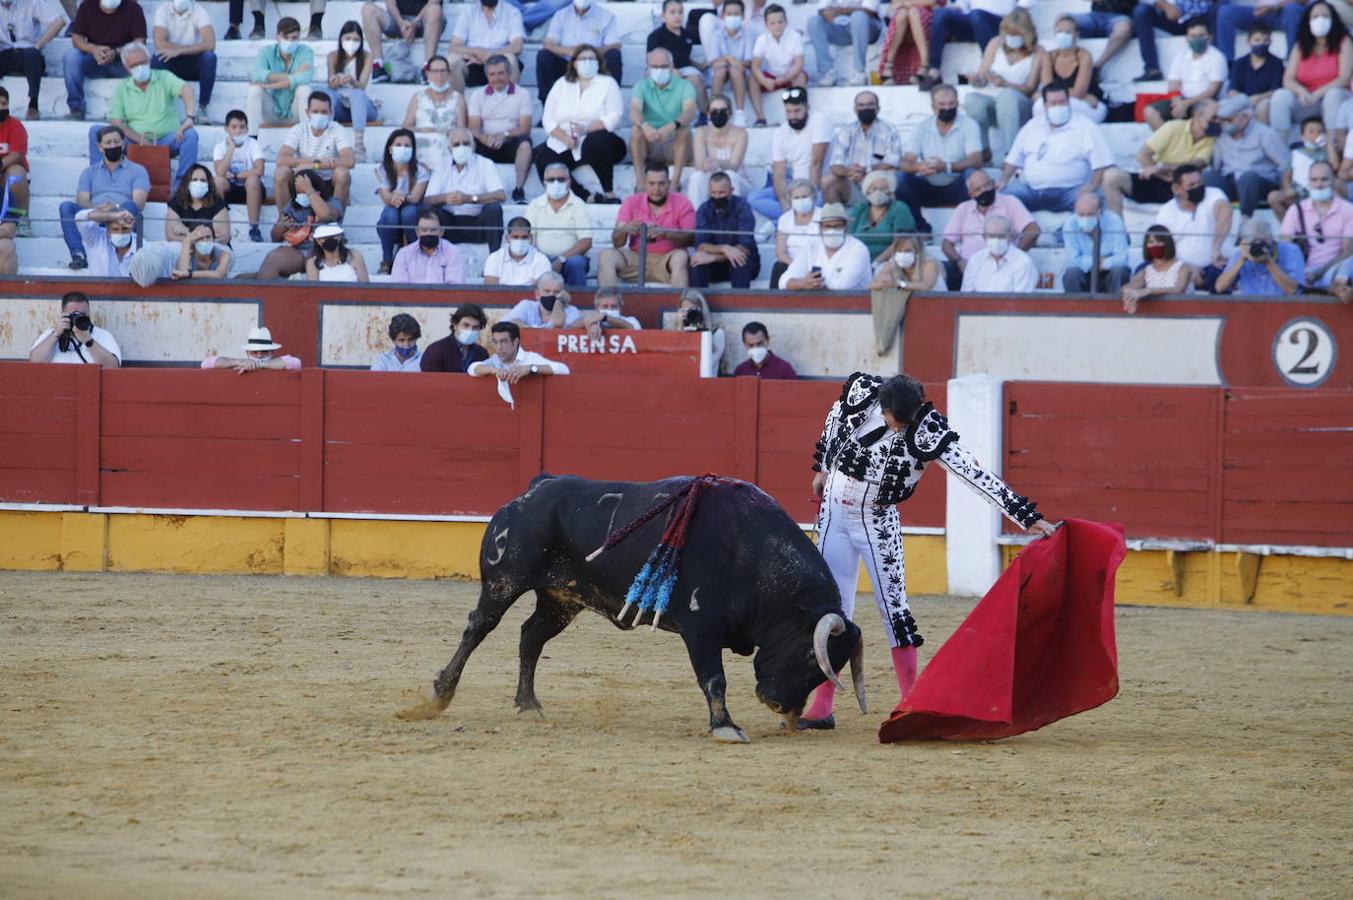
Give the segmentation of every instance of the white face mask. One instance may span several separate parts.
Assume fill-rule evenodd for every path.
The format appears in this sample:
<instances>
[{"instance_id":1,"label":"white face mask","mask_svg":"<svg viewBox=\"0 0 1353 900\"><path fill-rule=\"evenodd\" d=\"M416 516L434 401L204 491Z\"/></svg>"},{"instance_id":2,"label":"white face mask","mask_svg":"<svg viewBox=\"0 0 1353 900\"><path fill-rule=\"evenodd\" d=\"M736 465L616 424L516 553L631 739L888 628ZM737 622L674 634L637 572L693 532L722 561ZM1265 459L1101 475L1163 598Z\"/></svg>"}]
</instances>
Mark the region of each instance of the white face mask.
<instances>
[{"instance_id":1,"label":"white face mask","mask_svg":"<svg viewBox=\"0 0 1353 900\"><path fill-rule=\"evenodd\" d=\"M442 94L447 92L452 88L449 79L440 84L430 81L428 87L428 89L438 94Z\"/></svg>"},{"instance_id":2,"label":"white face mask","mask_svg":"<svg viewBox=\"0 0 1353 900\"><path fill-rule=\"evenodd\" d=\"M598 61L594 59L581 59L576 62L576 70L579 77L588 80L592 79L598 74L599 66Z\"/></svg>"},{"instance_id":3,"label":"white face mask","mask_svg":"<svg viewBox=\"0 0 1353 900\"><path fill-rule=\"evenodd\" d=\"M413 156L413 146L397 145L391 148L391 157L393 161L400 164L404 164L410 162Z\"/></svg>"},{"instance_id":4,"label":"white face mask","mask_svg":"<svg viewBox=\"0 0 1353 900\"><path fill-rule=\"evenodd\" d=\"M728 32L734 35L741 30L743 22L743 16L732 15L725 17L723 21Z\"/></svg>"},{"instance_id":5,"label":"white face mask","mask_svg":"<svg viewBox=\"0 0 1353 900\"><path fill-rule=\"evenodd\" d=\"M107 12L112 12L116 10L120 7L122 0L100 0L100 8Z\"/></svg>"},{"instance_id":6,"label":"white face mask","mask_svg":"<svg viewBox=\"0 0 1353 900\"><path fill-rule=\"evenodd\" d=\"M310 128L317 131L325 131L329 126L331 117L327 114L311 113L309 119Z\"/></svg>"},{"instance_id":7,"label":"white face mask","mask_svg":"<svg viewBox=\"0 0 1353 900\"><path fill-rule=\"evenodd\" d=\"M194 248L198 255L205 257L210 255L214 245L212 241L206 240L194 241Z\"/></svg>"},{"instance_id":8,"label":"white face mask","mask_svg":"<svg viewBox=\"0 0 1353 900\"><path fill-rule=\"evenodd\" d=\"M1069 120L1071 115L1071 111L1069 105L1047 106L1047 115L1049 123L1055 127L1059 127L1066 124Z\"/></svg>"},{"instance_id":9,"label":"white face mask","mask_svg":"<svg viewBox=\"0 0 1353 900\"><path fill-rule=\"evenodd\" d=\"M1314 36L1319 37L1324 37L1328 35L1332 26L1332 21L1330 17L1326 16L1320 16L1316 17L1312 17L1309 21L1311 31Z\"/></svg>"},{"instance_id":10,"label":"white face mask","mask_svg":"<svg viewBox=\"0 0 1353 900\"><path fill-rule=\"evenodd\" d=\"M530 243L529 239L516 238L508 239L509 252L516 257L524 257L528 252L530 247Z\"/></svg>"},{"instance_id":11,"label":"white face mask","mask_svg":"<svg viewBox=\"0 0 1353 900\"><path fill-rule=\"evenodd\" d=\"M341 43L342 48L347 55L351 56L357 53L361 46L361 40L343 40Z\"/></svg>"},{"instance_id":12,"label":"white face mask","mask_svg":"<svg viewBox=\"0 0 1353 900\"><path fill-rule=\"evenodd\" d=\"M758 346L747 349L748 357L752 360L754 364L759 365L763 364L768 355L769 351L767 347L763 346Z\"/></svg>"},{"instance_id":13,"label":"white face mask","mask_svg":"<svg viewBox=\"0 0 1353 900\"><path fill-rule=\"evenodd\" d=\"M236 147L240 147L244 146L248 138L248 134L242 134L238 135L232 136L232 141Z\"/></svg>"},{"instance_id":14,"label":"white face mask","mask_svg":"<svg viewBox=\"0 0 1353 900\"><path fill-rule=\"evenodd\" d=\"M466 165L472 156L472 149L470 145L460 145L451 146L450 153L453 162L457 165Z\"/></svg>"},{"instance_id":15,"label":"white face mask","mask_svg":"<svg viewBox=\"0 0 1353 900\"><path fill-rule=\"evenodd\" d=\"M569 190L569 186L566 182L556 181L548 181L545 186L547 196L551 199L556 200L563 199L567 194Z\"/></svg>"},{"instance_id":16,"label":"white face mask","mask_svg":"<svg viewBox=\"0 0 1353 900\"><path fill-rule=\"evenodd\" d=\"M1083 232L1092 232L1098 224L1098 217L1090 216L1078 216L1075 217L1079 227Z\"/></svg>"},{"instance_id":17,"label":"white face mask","mask_svg":"<svg viewBox=\"0 0 1353 900\"><path fill-rule=\"evenodd\" d=\"M581 13L584 13L588 11L592 4L592 0L573 0L575 8Z\"/></svg>"},{"instance_id":18,"label":"white face mask","mask_svg":"<svg viewBox=\"0 0 1353 900\"><path fill-rule=\"evenodd\" d=\"M138 83L143 84L149 81L151 76L151 68L149 64L141 64L131 68L130 72L132 79Z\"/></svg>"},{"instance_id":19,"label":"white face mask","mask_svg":"<svg viewBox=\"0 0 1353 900\"><path fill-rule=\"evenodd\" d=\"M893 259L895 266L901 269L909 269L916 263L916 255L914 251L899 251L893 254Z\"/></svg>"},{"instance_id":20,"label":"white face mask","mask_svg":"<svg viewBox=\"0 0 1353 900\"><path fill-rule=\"evenodd\" d=\"M1009 247L1009 239L1004 237L988 237L986 240L986 246L992 256L998 258L1004 256Z\"/></svg>"},{"instance_id":21,"label":"white face mask","mask_svg":"<svg viewBox=\"0 0 1353 900\"><path fill-rule=\"evenodd\" d=\"M846 236L844 230L822 230L821 237L824 246L829 249L839 249L844 243Z\"/></svg>"},{"instance_id":22,"label":"white face mask","mask_svg":"<svg viewBox=\"0 0 1353 900\"><path fill-rule=\"evenodd\" d=\"M175 12L181 14L185 14L191 10L193 5L193 0L172 0L172 7Z\"/></svg>"},{"instance_id":23,"label":"white face mask","mask_svg":"<svg viewBox=\"0 0 1353 900\"><path fill-rule=\"evenodd\" d=\"M1016 50L1024 48L1024 39L1023 35L1004 35L1004 43L1007 48Z\"/></svg>"},{"instance_id":24,"label":"white face mask","mask_svg":"<svg viewBox=\"0 0 1353 900\"><path fill-rule=\"evenodd\" d=\"M794 212L802 215L811 213L814 207L814 199L811 197L799 197L791 199L791 205Z\"/></svg>"},{"instance_id":25,"label":"white face mask","mask_svg":"<svg viewBox=\"0 0 1353 900\"><path fill-rule=\"evenodd\" d=\"M664 67L651 69L651 77L654 83L660 86L666 85L670 80L672 73L671 67Z\"/></svg>"},{"instance_id":26,"label":"white face mask","mask_svg":"<svg viewBox=\"0 0 1353 900\"><path fill-rule=\"evenodd\" d=\"M207 194L209 190L209 185L204 181L190 181L188 185L188 190L191 198L197 200L203 199Z\"/></svg>"},{"instance_id":27,"label":"white face mask","mask_svg":"<svg viewBox=\"0 0 1353 900\"><path fill-rule=\"evenodd\" d=\"M108 237L111 244L116 248L121 249L129 246L133 235L129 232L122 232L120 233L110 233Z\"/></svg>"},{"instance_id":28,"label":"white face mask","mask_svg":"<svg viewBox=\"0 0 1353 900\"><path fill-rule=\"evenodd\" d=\"M889 193L885 190L874 190L869 192L868 196L868 200L871 205L878 206L885 206L889 204L891 198Z\"/></svg>"},{"instance_id":29,"label":"white face mask","mask_svg":"<svg viewBox=\"0 0 1353 900\"><path fill-rule=\"evenodd\" d=\"M1056 48L1060 50L1066 50L1072 48L1075 43L1075 37L1071 32L1063 31L1057 31L1054 38Z\"/></svg>"},{"instance_id":30,"label":"white face mask","mask_svg":"<svg viewBox=\"0 0 1353 900\"><path fill-rule=\"evenodd\" d=\"M478 342L480 331L477 329L464 329L456 332L456 339L461 345L468 346L472 345Z\"/></svg>"}]
</instances>

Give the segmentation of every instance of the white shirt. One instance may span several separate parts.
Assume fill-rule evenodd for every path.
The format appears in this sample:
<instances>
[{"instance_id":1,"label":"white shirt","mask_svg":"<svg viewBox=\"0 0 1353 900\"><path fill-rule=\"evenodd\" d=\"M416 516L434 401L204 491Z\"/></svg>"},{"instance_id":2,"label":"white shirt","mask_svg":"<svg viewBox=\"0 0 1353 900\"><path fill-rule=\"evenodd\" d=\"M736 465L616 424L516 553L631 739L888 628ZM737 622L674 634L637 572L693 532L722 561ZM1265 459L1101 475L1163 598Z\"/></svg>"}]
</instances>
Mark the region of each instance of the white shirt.
<instances>
[{"instance_id":1,"label":"white shirt","mask_svg":"<svg viewBox=\"0 0 1353 900\"><path fill-rule=\"evenodd\" d=\"M563 153L567 146L552 134L555 128L575 126L575 134L580 137L586 133L587 125L599 119L609 131L614 132L621 121L623 109L619 86L611 76L598 76L592 79L585 91L581 90L581 82L561 78L552 86L545 102L542 120L544 131L552 136L547 138L546 145L557 153ZM580 139L572 152L574 159L580 159L582 141Z\"/></svg>"},{"instance_id":2,"label":"white shirt","mask_svg":"<svg viewBox=\"0 0 1353 900\"><path fill-rule=\"evenodd\" d=\"M857 238L847 234L844 244L830 257L821 240L812 241L805 252L796 255L779 281L779 289L788 289L789 280L807 276L814 267L821 268L825 286L828 290L866 290L872 280L872 261L868 248Z\"/></svg>"},{"instance_id":3,"label":"white shirt","mask_svg":"<svg viewBox=\"0 0 1353 900\"><path fill-rule=\"evenodd\" d=\"M97 363L91 353L91 348L81 346L78 353L75 348L76 344L72 341L69 349L63 352L58 343L54 348L51 362L61 364ZM110 333L98 326L94 326L91 331L91 337L96 343L121 361L122 357L119 345ZM53 333L54 329L48 327L34 342L30 349L31 350Z\"/></svg>"},{"instance_id":4,"label":"white shirt","mask_svg":"<svg viewBox=\"0 0 1353 900\"><path fill-rule=\"evenodd\" d=\"M494 163L490 160L477 154L473 155L463 168L454 165L449 154L445 154L434 170L424 196L435 196L458 191L469 196L480 195L505 190ZM449 208L454 215L477 216L482 210L482 204L466 203Z\"/></svg>"},{"instance_id":5,"label":"white shirt","mask_svg":"<svg viewBox=\"0 0 1353 900\"><path fill-rule=\"evenodd\" d=\"M474 363L467 369L468 373L474 375L481 367L493 370L507 369L515 365L534 366L551 369L555 375L567 375L571 372L566 364L550 360L542 355L519 347L516 355L512 361L505 363L495 354L491 355L488 359Z\"/></svg>"},{"instance_id":6,"label":"white shirt","mask_svg":"<svg viewBox=\"0 0 1353 900\"><path fill-rule=\"evenodd\" d=\"M985 247L972 256L965 268L961 288L963 292L1033 292L1038 285L1038 271L1029 255L1012 243L1002 257L997 260Z\"/></svg>"},{"instance_id":7,"label":"white shirt","mask_svg":"<svg viewBox=\"0 0 1353 900\"><path fill-rule=\"evenodd\" d=\"M152 28L162 28L166 29L168 41L173 45L188 46L198 43L200 29L212 26L208 13L200 2L193 2L186 14L178 14L173 10L171 2L163 2L155 11Z\"/></svg>"},{"instance_id":8,"label":"white shirt","mask_svg":"<svg viewBox=\"0 0 1353 900\"><path fill-rule=\"evenodd\" d=\"M1191 98L1204 92L1215 82L1225 83L1228 77L1228 66L1226 57L1210 44L1201 57L1195 57L1191 51L1178 54L1172 61L1167 74L1167 81L1179 81L1183 98Z\"/></svg>"},{"instance_id":9,"label":"white shirt","mask_svg":"<svg viewBox=\"0 0 1353 900\"><path fill-rule=\"evenodd\" d=\"M336 159L342 149L353 149L352 136L348 129L331 121L327 128L316 136L307 123L293 124L282 146L291 147L298 157L310 159ZM332 176L332 170L320 174Z\"/></svg>"},{"instance_id":10,"label":"white shirt","mask_svg":"<svg viewBox=\"0 0 1353 900\"><path fill-rule=\"evenodd\" d=\"M522 299L503 317L502 321L511 321L528 328L554 328L551 320L543 316L538 299ZM577 308L570 304L566 312L564 328L570 328L581 320L582 314Z\"/></svg>"},{"instance_id":11,"label":"white shirt","mask_svg":"<svg viewBox=\"0 0 1353 900\"><path fill-rule=\"evenodd\" d=\"M0 5L0 49L23 48L31 48L35 46L36 41L53 21L60 19L64 21L65 16L56 3L45 0L17 0L9 6ZM14 40L10 39L10 28L13 28Z\"/></svg>"},{"instance_id":12,"label":"white shirt","mask_svg":"<svg viewBox=\"0 0 1353 900\"><path fill-rule=\"evenodd\" d=\"M75 222L83 240L89 265L85 275L95 277L129 277L131 262L138 248L138 242L135 232L125 254L119 257L110 240L105 226L90 219L92 209L83 209L76 213Z\"/></svg>"},{"instance_id":13,"label":"white shirt","mask_svg":"<svg viewBox=\"0 0 1353 900\"><path fill-rule=\"evenodd\" d=\"M253 169L254 163L258 160L265 158L259 141L252 137L247 137L243 146L235 147L228 166L230 181L242 181L246 172ZM219 161L225 158L227 152L233 145L233 140L228 137L216 144L213 153L213 161Z\"/></svg>"},{"instance_id":14,"label":"white shirt","mask_svg":"<svg viewBox=\"0 0 1353 900\"><path fill-rule=\"evenodd\" d=\"M575 245L579 240L592 237L592 220L586 203L570 190L566 195L563 205L557 210L552 206L548 197L543 194L531 201L525 212L525 216L531 224L538 248L550 257L558 256Z\"/></svg>"},{"instance_id":15,"label":"white shirt","mask_svg":"<svg viewBox=\"0 0 1353 900\"><path fill-rule=\"evenodd\" d=\"M510 4L500 2L493 12L493 18L491 22L482 4L476 2L468 5L457 15L450 39L460 38L466 47L485 49L505 49L514 39L526 37L521 13Z\"/></svg>"},{"instance_id":16,"label":"white shirt","mask_svg":"<svg viewBox=\"0 0 1353 900\"><path fill-rule=\"evenodd\" d=\"M1213 244L1216 224L1215 209L1217 202L1230 203L1222 190L1208 186L1201 201L1192 212L1181 209L1176 197L1160 207L1154 222L1166 226L1175 240L1176 258L1196 267L1204 268L1214 261Z\"/></svg>"},{"instance_id":17,"label":"white shirt","mask_svg":"<svg viewBox=\"0 0 1353 900\"><path fill-rule=\"evenodd\" d=\"M401 359L392 347L379 355L373 363L370 370L380 372L421 372L421 360L423 356L423 349L419 348L406 360Z\"/></svg>"},{"instance_id":18,"label":"white shirt","mask_svg":"<svg viewBox=\"0 0 1353 900\"><path fill-rule=\"evenodd\" d=\"M1004 162L1022 170L1022 178L1034 189L1041 190L1082 186L1090 180L1093 171L1113 165L1113 155L1101 129L1087 118L1073 113L1067 124L1057 128L1052 127L1045 115L1032 118L1020 129Z\"/></svg>"},{"instance_id":19,"label":"white shirt","mask_svg":"<svg viewBox=\"0 0 1353 900\"><path fill-rule=\"evenodd\" d=\"M832 129L827 117L820 113L815 115L810 111L804 128L796 131L785 122L778 126L773 136L771 160L773 164L780 161L787 161L787 175L788 179L808 178L811 170L813 146L817 144L830 144L832 137ZM824 165L826 156L824 148Z\"/></svg>"},{"instance_id":20,"label":"white shirt","mask_svg":"<svg viewBox=\"0 0 1353 900\"><path fill-rule=\"evenodd\" d=\"M786 248L791 260L803 253L807 252L812 244L821 243L816 239L819 232L820 206L813 210L811 221L806 225L799 225L795 220L795 214L792 209L788 210L781 215L777 224L777 233L787 235Z\"/></svg>"},{"instance_id":21,"label":"white shirt","mask_svg":"<svg viewBox=\"0 0 1353 900\"><path fill-rule=\"evenodd\" d=\"M803 56L805 52L802 35L795 29L787 27L778 41L767 31L757 38L753 48L753 58L761 58L763 71L777 77L785 75L791 68L796 57Z\"/></svg>"},{"instance_id":22,"label":"white shirt","mask_svg":"<svg viewBox=\"0 0 1353 900\"><path fill-rule=\"evenodd\" d=\"M490 276L498 278L498 284L507 285L533 285L540 276L551 270L550 260L534 247L529 247L526 255L521 261L512 257L505 241L502 246L487 257L483 267L483 274L486 278Z\"/></svg>"},{"instance_id":23,"label":"white shirt","mask_svg":"<svg viewBox=\"0 0 1353 900\"><path fill-rule=\"evenodd\" d=\"M603 313L605 320L614 320L619 319L624 321L629 324L630 328L634 330L642 330L642 326L638 319L632 316L628 316L618 312L606 311Z\"/></svg>"}]
</instances>

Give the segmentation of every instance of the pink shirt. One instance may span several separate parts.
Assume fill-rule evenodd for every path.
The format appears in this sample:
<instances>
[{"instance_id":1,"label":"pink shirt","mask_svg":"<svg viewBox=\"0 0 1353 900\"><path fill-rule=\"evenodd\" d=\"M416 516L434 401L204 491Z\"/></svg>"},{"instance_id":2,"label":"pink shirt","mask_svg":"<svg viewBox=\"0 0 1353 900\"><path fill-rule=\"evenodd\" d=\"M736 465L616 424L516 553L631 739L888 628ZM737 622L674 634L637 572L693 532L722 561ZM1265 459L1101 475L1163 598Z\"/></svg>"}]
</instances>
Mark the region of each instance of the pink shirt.
<instances>
[{"instance_id":1,"label":"pink shirt","mask_svg":"<svg viewBox=\"0 0 1353 900\"><path fill-rule=\"evenodd\" d=\"M298 358L288 355L273 358L283 361L285 368L289 370L298 370L302 368L302 363ZM220 356L209 356L202 361L201 366L202 369L214 369Z\"/></svg>"},{"instance_id":2,"label":"pink shirt","mask_svg":"<svg viewBox=\"0 0 1353 900\"><path fill-rule=\"evenodd\" d=\"M690 201L680 193L669 192L668 197L657 216L652 215L646 192L641 191L628 197L623 201L617 219L617 224L641 222L664 229L695 231L695 211ZM677 248L670 240L663 239L649 242L649 251L658 254L664 254ZM638 251L639 235L632 235L629 241L629 249Z\"/></svg>"},{"instance_id":3,"label":"pink shirt","mask_svg":"<svg viewBox=\"0 0 1353 900\"><path fill-rule=\"evenodd\" d=\"M980 212L975 200L965 201L956 207L943 232L943 237L954 243L961 258L967 260L985 247L983 229L988 218L993 214L1001 215L1010 220L1012 227L1012 235L1018 235L1030 223L1034 221L1031 215L1020 200L1012 196L998 193L995 200L985 213Z\"/></svg>"},{"instance_id":4,"label":"pink shirt","mask_svg":"<svg viewBox=\"0 0 1353 900\"><path fill-rule=\"evenodd\" d=\"M427 254L417 241L402 248L397 253L392 266L391 280L398 283L423 284L459 284L464 282L464 255L457 246L443 239L434 253Z\"/></svg>"},{"instance_id":5,"label":"pink shirt","mask_svg":"<svg viewBox=\"0 0 1353 900\"><path fill-rule=\"evenodd\" d=\"M1296 206L1289 208L1282 221L1281 232L1282 237L1292 237L1304 233L1309 242L1309 257L1306 264L1308 269L1319 269L1341 256L1343 252L1343 240L1353 238L1353 204L1335 195L1332 200L1329 211L1322 218L1317 212L1313 201L1308 199L1301 202L1300 207L1305 220L1305 229L1301 225Z\"/></svg>"}]
</instances>

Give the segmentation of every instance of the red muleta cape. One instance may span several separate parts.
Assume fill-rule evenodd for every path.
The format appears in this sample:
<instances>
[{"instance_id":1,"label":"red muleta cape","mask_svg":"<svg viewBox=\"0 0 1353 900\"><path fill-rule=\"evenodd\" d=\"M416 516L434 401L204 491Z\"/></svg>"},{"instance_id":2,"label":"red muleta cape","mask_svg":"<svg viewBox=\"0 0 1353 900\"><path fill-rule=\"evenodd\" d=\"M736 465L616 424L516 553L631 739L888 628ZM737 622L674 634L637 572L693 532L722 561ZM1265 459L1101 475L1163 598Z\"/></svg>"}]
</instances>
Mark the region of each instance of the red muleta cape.
<instances>
[{"instance_id":1,"label":"red muleta cape","mask_svg":"<svg viewBox=\"0 0 1353 900\"><path fill-rule=\"evenodd\" d=\"M1049 538L1032 542L1015 559L928 665L912 689L879 730L881 743L910 739L996 739L1035 730L1057 720L1099 706L1116 696L1118 686L1114 615L1114 575L1126 552L1122 525L1070 519Z\"/></svg>"}]
</instances>

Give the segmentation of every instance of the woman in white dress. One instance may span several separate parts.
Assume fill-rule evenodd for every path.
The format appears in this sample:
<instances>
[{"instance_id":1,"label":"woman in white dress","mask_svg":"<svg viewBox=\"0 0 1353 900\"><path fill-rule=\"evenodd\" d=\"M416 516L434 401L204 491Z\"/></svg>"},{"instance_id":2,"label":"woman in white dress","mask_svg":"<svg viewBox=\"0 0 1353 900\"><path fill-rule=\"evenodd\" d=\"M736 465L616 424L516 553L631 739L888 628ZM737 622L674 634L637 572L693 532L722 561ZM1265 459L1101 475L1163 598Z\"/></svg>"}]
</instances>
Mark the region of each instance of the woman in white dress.
<instances>
[{"instance_id":1,"label":"woman in white dress","mask_svg":"<svg viewBox=\"0 0 1353 900\"><path fill-rule=\"evenodd\" d=\"M1042 69L1043 50L1038 46L1036 31L1027 10L1017 8L1002 19L999 34L988 43L978 70L968 75L969 84L976 89L968 94L964 102L965 111L980 127L984 147L990 150L990 160L997 165L1004 158L1021 126L1030 119L1032 112L1032 96L1036 89ZM998 141L992 141L989 132L994 127Z\"/></svg>"},{"instance_id":2,"label":"woman in white dress","mask_svg":"<svg viewBox=\"0 0 1353 900\"><path fill-rule=\"evenodd\" d=\"M554 162L563 163L571 171L583 165L591 165L603 191L591 196L591 202L619 204L614 188L614 167L625 158L627 150L624 140L614 133L621 120L623 110L619 85L607 72L604 60L595 46L584 44L577 47L564 76L552 86L546 99L542 121L547 140L535 148L534 159L538 174L543 183L545 167ZM582 199L589 200L586 190L577 178L572 178L573 191Z\"/></svg>"},{"instance_id":3,"label":"woman in white dress","mask_svg":"<svg viewBox=\"0 0 1353 900\"><path fill-rule=\"evenodd\" d=\"M314 234L314 250L306 262L306 279L311 281L368 282L370 278L362 255L348 248L342 226L335 224L326 224L316 228Z\"/></svg>"},{"instance_id":4,"label":"woman in white dress","mask_svg":"<svg viewBox=\"0 0 1353 900\"><path fill-rule=\"evenodd\" d=\"M748 129L731 123L731 104L725 95L715 95L709 101L708 124L695 130L693 144L694 166L686 170L684 193L697 209L708 199L708 181L715 172L723 171L731 177L734 194L745 197L750 190L750 182L743 167L748 141Z\"/></svg>"},{"instance_id":5,"label":"woman in white dress","mask_svg":"<svg viewBox=\"0 0 1353 900\"><path fill-rule=\"evenodd\" d=\"M819 235L819 221L820 209L816 204L816 188L806 179L797 179L791 183L789 190L791 208L783 213L777 222L776 245L776 261L771 270L770 285L778 285L780 278L796 254L807 251L809 244Z\"/></svg>"},{"instance_id":6,"label":"woman in white dress","mask_svg":"<svg viewBox=\"0 0 1353 900\"><path fill-rule=\"evenodd\" d=\"M419 133L427 151L423 154L426 159L438 159L447 151L446 135L453 128L467 126L467 109L462 94L452 89L449 63L445 57L438 55L428 61L426 71L429 86L413 95L409 102L402 126Z\"/></svg>"}]
</instances>

